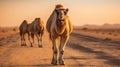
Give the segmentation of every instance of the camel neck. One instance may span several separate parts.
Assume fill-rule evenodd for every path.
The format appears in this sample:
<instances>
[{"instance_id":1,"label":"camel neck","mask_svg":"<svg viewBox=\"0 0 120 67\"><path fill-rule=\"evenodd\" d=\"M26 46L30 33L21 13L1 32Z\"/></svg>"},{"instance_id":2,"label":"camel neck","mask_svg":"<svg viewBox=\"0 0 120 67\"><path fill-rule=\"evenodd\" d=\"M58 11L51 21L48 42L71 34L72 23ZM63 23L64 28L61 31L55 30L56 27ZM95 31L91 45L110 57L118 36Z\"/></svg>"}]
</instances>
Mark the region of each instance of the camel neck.
<instances>
[{"instance_id":1,"label":"camel neck","mask_svg":"<svg viewBox=\"0 0 120 67\"><path fill-rule=\"evenodd\" d=\"M64 32L66 24L64 19L64 21L56 20L56 31L58 34L62 34Z\"/></svg>"}]
</instances>

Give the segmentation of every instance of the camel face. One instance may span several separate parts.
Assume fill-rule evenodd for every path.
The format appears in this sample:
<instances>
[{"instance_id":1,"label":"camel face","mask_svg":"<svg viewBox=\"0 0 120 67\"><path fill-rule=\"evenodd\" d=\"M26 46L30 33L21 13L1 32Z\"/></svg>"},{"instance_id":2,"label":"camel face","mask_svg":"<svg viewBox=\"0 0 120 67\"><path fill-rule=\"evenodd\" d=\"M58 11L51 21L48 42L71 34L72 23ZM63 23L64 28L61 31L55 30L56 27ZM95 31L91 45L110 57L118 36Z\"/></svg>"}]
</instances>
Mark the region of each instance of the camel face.
<instances>
[{"instance_id":1,"label":"camel face","mask_svg":"<svg viewBox=\"0 0 120 67\"><path fill-rule=\"evenodd\" d=\"M65 20L65 16L67 15L68 9L56 9L56 12L58 20L62 21Z\"/></svg>"}]
</instances>

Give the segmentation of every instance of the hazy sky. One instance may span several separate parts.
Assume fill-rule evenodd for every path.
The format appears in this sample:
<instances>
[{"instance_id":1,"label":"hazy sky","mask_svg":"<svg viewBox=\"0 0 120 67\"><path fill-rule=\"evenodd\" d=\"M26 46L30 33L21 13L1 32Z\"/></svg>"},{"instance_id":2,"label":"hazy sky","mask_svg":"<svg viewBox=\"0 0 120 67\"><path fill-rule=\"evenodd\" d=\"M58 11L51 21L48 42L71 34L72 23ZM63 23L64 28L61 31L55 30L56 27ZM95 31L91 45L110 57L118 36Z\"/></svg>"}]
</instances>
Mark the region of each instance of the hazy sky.
<instances>
[{"instance_id":1,"label":"hazy sky","mask_svg":"<svg viewBox=\"0 0 120 67\"><path fill-rule=\"evenodd\" d=\"M114 24L115 23L119 23L120 25L120 0L0 0L0 26L19 26L24 19L28 20L29 23L33 21L36 17L41 17L39 18L43 19L43 20L45 24L47 20L51 13L55 7L56 4L63 4L65 8L69 8L69 12L68 14L71 20L73 25L78 25L91 24L95 24L100 25L106 23Z\"/></svg>"}]
</instances>

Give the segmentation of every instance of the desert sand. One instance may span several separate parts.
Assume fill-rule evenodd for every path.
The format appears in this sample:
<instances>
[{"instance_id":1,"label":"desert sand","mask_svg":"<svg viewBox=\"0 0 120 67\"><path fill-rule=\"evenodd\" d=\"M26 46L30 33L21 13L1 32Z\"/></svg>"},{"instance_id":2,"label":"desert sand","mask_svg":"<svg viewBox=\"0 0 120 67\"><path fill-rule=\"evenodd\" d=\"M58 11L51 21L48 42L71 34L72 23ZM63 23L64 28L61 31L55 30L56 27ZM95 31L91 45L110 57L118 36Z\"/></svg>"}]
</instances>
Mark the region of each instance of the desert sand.
<instances>
[{"instance_id":1,"label":"desert sand","mask_svg":"<svg viewBox=\"0 0 120 67\"><path fill-rule=\"evenodd\" d=\"M84 34L86 33L79 30L75 30L71 33L69 41L66 46L65 51L64 57L65 59L65 63L67 63L63 66L59 65L53 65L49 63L51 63L52 55L52 44L50 40L47 32L45 30L45 33L43 37L43 48L39 48L36 41L32 48L27 40L27 45L27 46L20 46L21 40L20 41L19 31L17 30L10 29L5 32L4 31L0 31L0 67L120 67L120 41L116 40L118 41L108 40L104 40L104 38L98 37L91 34ZM27 39L27 35L26 38Z\"/></svg>"}]
</instances>

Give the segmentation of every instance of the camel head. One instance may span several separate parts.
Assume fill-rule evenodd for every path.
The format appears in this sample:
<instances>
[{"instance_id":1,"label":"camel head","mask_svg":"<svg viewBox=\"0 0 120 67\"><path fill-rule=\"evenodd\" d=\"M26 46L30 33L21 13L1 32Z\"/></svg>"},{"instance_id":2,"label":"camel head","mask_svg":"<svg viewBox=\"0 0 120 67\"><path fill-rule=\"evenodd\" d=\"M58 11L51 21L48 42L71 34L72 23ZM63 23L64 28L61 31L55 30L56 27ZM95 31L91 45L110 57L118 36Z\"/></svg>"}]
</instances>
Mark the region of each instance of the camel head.
<instances>
[{"instance_id":1,"label":"camel head","mask_svg":"<svg viewBox=\"0 0 120 67\"><path fill-rule=\"evenodd\" d=\"M68 12L68 8L66 9L57 9L55 10L57 15L57 19L60 21L64 21L66 18Z\"/></svg>"},{"instance_id":2,"label":"camel head","mask_svg":"<svg viewBox=\"0 0 120 67\"><path fill-rule=\"evenodd\" d=\"M41 19L39 18L35 18L35 20L39 21Z\"/></svg>"},{"instance_id":3,"label":"camel head","mask_svg":"<svg viewBox=\"0 0 120 67\"><path fill-rule=\"evenodd\" d=\"M25 22L27 22L27 20L22 21Z\"/></svg>"}]
</instances>

